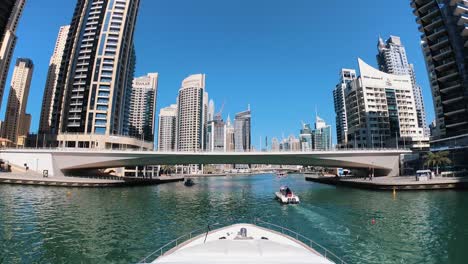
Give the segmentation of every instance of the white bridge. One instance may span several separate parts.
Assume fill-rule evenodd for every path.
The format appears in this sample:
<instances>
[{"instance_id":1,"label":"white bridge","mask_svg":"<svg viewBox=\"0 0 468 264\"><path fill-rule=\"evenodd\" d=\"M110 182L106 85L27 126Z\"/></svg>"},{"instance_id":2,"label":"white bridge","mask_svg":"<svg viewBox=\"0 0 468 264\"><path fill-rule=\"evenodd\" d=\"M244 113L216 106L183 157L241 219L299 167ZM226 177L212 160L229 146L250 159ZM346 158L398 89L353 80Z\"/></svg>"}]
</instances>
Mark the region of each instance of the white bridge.
<instances>
[{"instance_id":1,"label":"white bridge","mask_svg":"<svg viewBox=\"0 0 468 264\"><path fill-rule=\"evenodd\" d=\"M412 154L410 150L347 150L300 152L168 152L146 151L98 150L74 149L8 149L0 151L0 159L18 167L28 166L30 170L41 173L46 169L50 177L72 176L76 174L88 174L92 177L92 173L99 169L130 167L150 165L176 165L199 164L256 164L289 165L318 166L336 168L344 168L362 170L373 169L378 176L398 176L400 172L400 160L402 154Z\"/></svg>"}]
</instances>

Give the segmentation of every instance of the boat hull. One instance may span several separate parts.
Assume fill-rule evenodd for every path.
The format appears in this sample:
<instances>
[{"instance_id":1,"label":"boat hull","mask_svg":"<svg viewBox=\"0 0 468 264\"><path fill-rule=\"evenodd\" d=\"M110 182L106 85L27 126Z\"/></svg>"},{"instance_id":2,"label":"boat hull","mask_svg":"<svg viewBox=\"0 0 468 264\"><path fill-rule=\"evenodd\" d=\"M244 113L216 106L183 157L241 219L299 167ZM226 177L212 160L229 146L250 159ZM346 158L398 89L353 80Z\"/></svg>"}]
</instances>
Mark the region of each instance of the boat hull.
<instances>
[{"instance_id":1,"label":"boat hull","mask_svg":"<svg viewBox=\"0 0 468 264\"><path fill-rule=\"evenodd\" d=\"M284 195L280 192L276 192L275 195L277 200L278 200L283 204L296 204L300 203L300 200L298 196L294 195L288 197Z\"/></svg>"}]
</instances>

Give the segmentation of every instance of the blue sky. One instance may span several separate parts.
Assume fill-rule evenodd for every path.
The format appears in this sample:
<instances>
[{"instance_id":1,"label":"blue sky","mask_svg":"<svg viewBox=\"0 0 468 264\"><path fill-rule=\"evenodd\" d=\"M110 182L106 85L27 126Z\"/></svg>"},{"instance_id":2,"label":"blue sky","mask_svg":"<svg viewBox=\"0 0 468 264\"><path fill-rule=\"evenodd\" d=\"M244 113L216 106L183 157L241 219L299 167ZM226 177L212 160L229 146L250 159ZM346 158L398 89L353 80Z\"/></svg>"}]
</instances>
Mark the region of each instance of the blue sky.
<instances>
[{"instance_id":1,"label":"blue sky","mask_svg":"<svg viewBox=\"0 0 468 264\"><path fill-rule=\"evenodd\" d=\"M218 108L225 101L223 116L230 114L231 118L250 104L252 111L252 142L258 148L260 139L298 134L302 122L313 122L316 107L319 115L334 127L334 115L332 91L338 80L338 73L341 67L356 68L358 56L372 65L376 65L377 39L379 35L386 38L391 34L400 36L406 48L410 62L415 64L418 83L422 86L429 121L433 119L433 106L424 62L419 45L419 33L408 1L383 0L357 0L353 1L337 0L318 1L304 0L241 0L231 1L209 0L141 0L140 9L135 38L137 57L137 75L143 75L149 72L160 72L157 110L174 102L182 79L193 73L206 73L206 89ZM75 0L28 0L17 32L18 40L14 57L30 57L36 64L27 109L33 116L32 132L37 131L48 65L59 27L69 23L75 6ZM3 120L11 75L11 69L0 115Z\"/></svg>"}]
</instances>

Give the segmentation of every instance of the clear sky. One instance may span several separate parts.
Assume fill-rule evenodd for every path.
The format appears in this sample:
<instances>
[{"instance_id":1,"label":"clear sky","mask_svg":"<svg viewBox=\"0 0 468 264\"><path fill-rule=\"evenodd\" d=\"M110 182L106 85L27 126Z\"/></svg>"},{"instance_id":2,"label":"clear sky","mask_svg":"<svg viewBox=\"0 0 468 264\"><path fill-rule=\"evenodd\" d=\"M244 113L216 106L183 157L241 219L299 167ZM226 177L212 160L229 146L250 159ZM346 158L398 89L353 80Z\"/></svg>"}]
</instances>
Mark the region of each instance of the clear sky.
<instances>
[{"instance_id":1,"label":"clear sky","mask_svg":"<svg viewBox=\"0 0 468 264\"><path fill-rule=\"evenodd\" d=\"M423 87L424 99L429 122L433 119L433 108L430 90L415 19L408 1L382 0L329 0L325 1L305 0L241 0L231 1L209 0L141 0L140 9L135 38L137 57L137 76L152 72L160 72L157 110L175 102L180 83L188 74L206 73L206 89L218 108L225 101L223 116L234 115L252 105L252 142L258 148L261 139L299 134L301 121L313 123L316 107L319 115L335 128L332 91L338 80L338 73L341 68L356 68L358 56L375 67L378 35L387 38L390 34L400 36L406 48L410 63L414 63L418 82ZM12 65L17 57L29 57L36 64L27 109L33 115L32 132L37 131L49 60L52 53L59 27L70 22L76 0L28 0L17 32L18 40ZM4 115L12 70L12 66L1 109L1 120Z\"/></svg>"}]
</instances>

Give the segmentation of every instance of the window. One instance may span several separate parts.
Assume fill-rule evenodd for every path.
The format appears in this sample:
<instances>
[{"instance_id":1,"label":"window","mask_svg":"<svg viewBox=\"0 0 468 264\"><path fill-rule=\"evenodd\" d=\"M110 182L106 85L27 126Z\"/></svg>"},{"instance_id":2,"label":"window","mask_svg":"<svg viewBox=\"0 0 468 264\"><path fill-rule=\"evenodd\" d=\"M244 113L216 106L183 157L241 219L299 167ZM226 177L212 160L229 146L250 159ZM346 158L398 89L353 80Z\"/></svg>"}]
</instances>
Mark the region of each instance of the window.
<instances>
[{"instance_id":1,"label":"window","mask_svg":"<svg viewBox=\"0 0 468 264\"><path fill-rule=\"evenodd\" d=\"M95 129L95 133L98 134L105 134L106 132L106 128L104 127L96 127Z\"/></svg>"}]
</instances>

